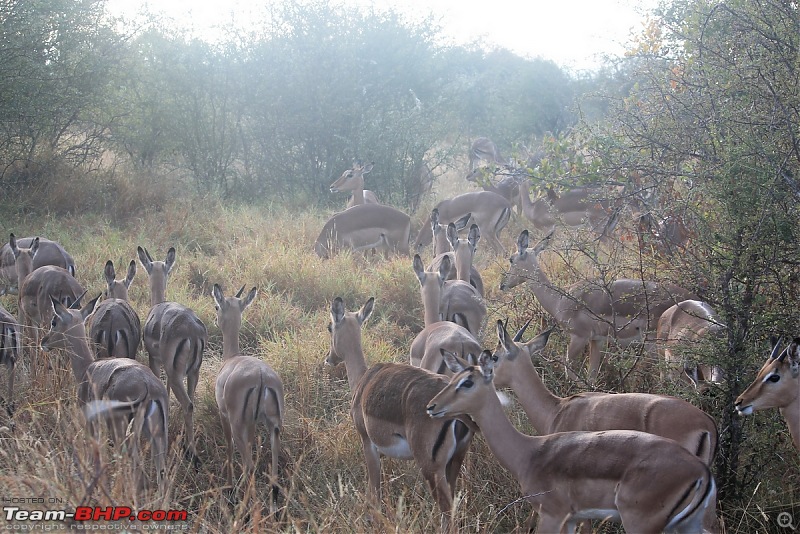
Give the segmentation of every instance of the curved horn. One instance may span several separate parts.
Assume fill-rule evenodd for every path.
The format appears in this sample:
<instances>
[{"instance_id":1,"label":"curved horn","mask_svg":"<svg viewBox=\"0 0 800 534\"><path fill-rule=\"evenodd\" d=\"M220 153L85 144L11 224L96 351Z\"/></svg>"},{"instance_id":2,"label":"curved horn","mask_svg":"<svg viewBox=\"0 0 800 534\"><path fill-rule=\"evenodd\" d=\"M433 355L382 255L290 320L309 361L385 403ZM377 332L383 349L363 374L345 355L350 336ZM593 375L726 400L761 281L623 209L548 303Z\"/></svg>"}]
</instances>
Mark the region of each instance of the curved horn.
<instances>
[{"instance_id":1,"label":"curved horn","mask_svg":"<svg viewBox=\"0 0 800 534\"><path fill-rule=\"evenodd\" d=\"M515 335L513 339L513 341L518 342L520 342L525 331L529 325L533 318L529 318L528 320Z\"/></svg>"},{"instance_id":2,"label":"curved horn","mask_svg":"<svg viewBox=\"0 0 800 534\"><path fill-rule=\"evenodd\" d=\"M244 284L236 294L236 298L240 298L243 293L243 292L245 288L246 284Z\"/></svg>"}]
</instances>

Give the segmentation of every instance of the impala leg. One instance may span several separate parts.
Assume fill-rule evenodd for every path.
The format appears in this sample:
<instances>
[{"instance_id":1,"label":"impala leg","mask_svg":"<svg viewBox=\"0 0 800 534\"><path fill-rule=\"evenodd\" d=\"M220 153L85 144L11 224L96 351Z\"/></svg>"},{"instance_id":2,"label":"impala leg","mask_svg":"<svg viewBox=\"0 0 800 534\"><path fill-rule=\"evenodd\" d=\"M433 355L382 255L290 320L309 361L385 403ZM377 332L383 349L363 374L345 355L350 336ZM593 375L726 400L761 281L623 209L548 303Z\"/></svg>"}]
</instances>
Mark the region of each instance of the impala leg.
<instances>
[{"instance_id":1,"label":"impala leg","mask_svg":"<svg viewBox=\"0 0 800 534\"><path fill-rule=\"evenodd\" d=\"M13 394L15 378L15 363L13 360L9 360L6 365L8 374L7 385L6 410L9 416L13 416L14 409Z\"/></svg>"},{"instance_id":2,"label":"impala leg","mask_svg":"<svg viewBox=\"0 0 800 534\"><path fill-rule=\"evenodd\" d=\"M588 340L571 333L567 352L566 369L567 374L570 379L575 381L580 380L575 370L581 368L582 364L582 357Z\"/></svg>"},{"instance_id":3,"label":"impala leg","mask_svg":"<svg viewBox=\"0 0 800 534\"><path fill-rule=\"evenodd\" d=\"M278 479L278 469L280 445L280 429L277 425L272 428L270 437L271 441L271 471L270 478L271 488L270 511L271 515L274 517L277 511L277 506L279 490Z\"/></svg>"},{"instance_id":4,"label":"impala leg","mask_svg":"<svg viewBox=\"0 0 800 534\"><path fill-rule=\"evenodd\" d=\"M225 437L227 453L227 463L226 467L227 475L227 485L232 488L233 484L233 445L231 427L230 422L226 416L220 414L224 437Z\"/></svg>"},{"instance_id":5,"label":"impala leg","mask_svg":"<svg viewBox=\"0 0 800 534\"><path fill-rule=\"evenodd\" d=\"M599 342L595 340L591 340L589 343L589 382L592 386L596 384L603 357Z\"/></svg>"},{"instance_id":6,"label":"impala leg","mask_svg":"<svg viewBox=\"0 0 800 534\"><path fill-rule=\"evenodd\" d=\"M439 507L443 517L443 531L447 532L451 531L451 518L452 506L451 489L447 481L446 473L439 471L432 473L423 473L428 483L435 500Z\"/></svg>"},{"instance_id":7,"label":"impala leg","mask_svg":"<svg viewBox=\"0 0 800 534\"><path fill-rule=\"evenodd\" d=\"M178 378L168 378L167 385L168 392L170 388L170 382L173 387L176 398L181 405L184 412L184 418L187 447L190 458L195 468L199 468L200 461L196 451L194 436L193 419L194 406L192 401L183 385Z\"/></svg>"},{"instance_id":8,"label":"impala leg","mask_svg":"<svg viewBox=\"0 0 800 534\"><path fill-rule=\"evenodd\" d=\"M380 456L376 448L367 436L362 436L362 444L366 461L368 480L368 498L373 501L373 505L380 508L381 502L381 467Z\"/></svg>"}]
</instances>

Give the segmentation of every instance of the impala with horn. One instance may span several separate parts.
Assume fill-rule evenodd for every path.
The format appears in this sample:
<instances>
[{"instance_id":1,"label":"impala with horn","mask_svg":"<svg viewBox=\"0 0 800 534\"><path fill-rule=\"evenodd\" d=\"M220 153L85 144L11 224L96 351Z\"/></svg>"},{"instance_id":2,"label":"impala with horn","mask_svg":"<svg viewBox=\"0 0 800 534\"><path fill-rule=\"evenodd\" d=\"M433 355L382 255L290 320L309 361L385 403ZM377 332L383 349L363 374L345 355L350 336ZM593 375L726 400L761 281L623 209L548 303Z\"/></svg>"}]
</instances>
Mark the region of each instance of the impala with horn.
<instances>
[{"instance_id":1,"label":"impala with horn","mask_svg":"<svg viewBox=\"0 0 800 534\"><path fill-rule=\"evenodd\" d=\"M501 320L496 323L498 343L494 353L494 386L511 388L535 430L540 435L571 431L634 430L674 440L710 468L717 450L718 432L714 418L685 400L671 396L640 393L616 393L586 392L564 398L554 395L545 385L534 366L532 358L543 350L553 329L548 329L525 343L521 340L530 319L512 338ZM719 532L719 526L716 516L716 499L712 498L708 506L703 526L710 532Z\"/></svg>"},{"instance_id":2,"label":"impala with horn","mask_svg":"<svg viewBox=\"0 0 800 534\"><path fill-rule=\"evenodd\" d=\"M426 404L448 383L445 377L406 364L379 363L367 368L361 341L361 327L373 312L374 298L370 298L357 312L346 311L342 298L336 297L331 306L331 347L326 362L334 366L344 360L349 384L353 396L350 414L362 443L367 467L369 498L377 506L381 500L381 455L415 461L427 483L447 523L453 503L456 480L474 434L474 424L466 417L449 417L437 420L429 419L425 413Z\"/></svg>"},{"instance_id":3,"label":"impala with horn","mask_svg":"<svg viewBox=\"0 0 800 534\"><path fill-rule=\"evenodd\" d=\"M253 451L256 435L256 424L263 423L269 431L272 458L270 476L272 491L270 502L270 512L274 516L277 510L278 488L278 465L280 449L280 439L285 411L283 385L279 376L267 363L255 357L241 354L239 348L239 335L243 313L256 297L257 290L254 286L243 299L244 285L233 297L226 297L218 284L214 284L212 294L214 300L218 324L222 331L223 343L223 362L215 383L215 395L227 447L227 482L230 487L233 483L233 452L234 444L243 460L245 483L254 473Z\"/></svg>"},{"instance_id":4,"label":"impala with horn","mask_svg":"<svg viewBox=\"0 0 800 534\"><path fill-rule=\"evenodd\" d=\"M166 386L167 396L172 389L183 410L188 449L193 464L198 467L200 462L196 449L194 434L194 397L205 347L207 343L207 330L203 323L192 310L178 303L166 301L166 290L168 277L174 266L176 255L174 247L169 248L165 261L153 261L148 251L140 246L137 249L139 260L148 275L151 298L151 307L143 329L144 346L149 356L149 365L155 376L160 377L162 366L166 374Z\"/></svg>"},{"instance_id":5,"label":"impala with horn","mask_svg":"<svg viewBox=\"0 0 800 534\"><path fill-rule=\"evenodd\" d=\"M627 533L682 532L701 533L703 516L715 494L715 484L707 465L672 440L641 432L620 430L597 432L563 432L542 436L528 436L516 430L505 413L493 385L494 363L491 352L485 351L479 357L477 366L466 366L451 353L445 353L446 362L455 374L447 386L430 401L426 410L433 419L468 416L477 424L490 449L499 462L519 483L524 497L539 515L537 533L573 533L578 522L594 519L620 521Z\"/></svg>"},{"instance_id":6,"label":"impala with horn","mask_svg":"<svg viewBox=\"0 0 800 534\"><path fill-rule=\"evenodd\" d=\"M795 447L800 453L800 337L796 337L783 349L781 339L772 339L773 349L770 355L753 382L735 401L736 410L741 415L749 415L755 412L772 408L778 408L786 422Z\"/></svg>"},{"instance_id":7,"label":"impala with horn","mask_svg":"<svg viewBox=\"0 0 800 534\"><path fill-rule=\"evenodd\" d=\"M112 260L108 260L105 265L104 274L107 284L106 299L101 302L90 317L89 324L89 338L92 342L95 355L98 359L113 357L122 357L135 359L141 342L142 331L140 318L135 310L128 301L128 290L136 273L136 264L133 259L129 264L126 277L120 280L115 279L116 274Z\"/></svg>"},{"instance_id":8,"label":"impala with horn","mask_svg":"<svg viewBox=\"0 0 800 534\"><path fill-rule=\"evenodd\" d=\"M378 204L360 204L335 214L326 222L314 245L314 250L320 258L329 258L342 248L361 250L378 247L384 248L386 257L391 252L408 256L411 227L410 216L392 207Z\"/></svg>"},{"instance_id":9,"label":"impala with horn","mask_svg":"<svg viewBox=\"0 0 800 534\"><path fill-rule=\"evenodd\" d=\"M69 354L74 375L78 388L78 399L91 433L97 438L95 420L105 420L118 451L122 450L120 446L126 439L127 429L133 417L133 434L128 450L133 460L134 467L140 474L139 485L144 482L144 469L139 460L139 441L142 437L150 442L159 487L162 491L166 473L166 457L168 450L168 416L169 402L166 388L147 366L129 358L113 358L95 361L92 353L88 346L84 322L95 307L100 295L81 309L67 308L57 299L52 299L53 314L49 332L42 339L42 348L47 351L57 348L64 350Z\"/></svg>"},{"instance_id":10,"label":"impala with horn","mask_svg":"<svg viewBox=\"0 0 800 534\"><path fill-rule=\"evenodd\" d=\"M549 234L533 248L529 248L528 230L522 230L517 242L518 250L510 258L510 266L500 285L500 290L508 290L522 283L526 283L541 305L570 336L565 364L570 378L577 378L575 371L586 347L590 345L589 364L589 381L595 382L602 360L601 344L613 339L623 346L637 340L644 341L655 327L661 314L673 304L691 298L691 293L677 285L634 279L618 279L606 285L593 281L579 282L565 289L561 289L552 284L539 265L538 256L548 245L554 233Z\"/></svg>"},{"instance_id":11,"label":"impala with horn","mask_svg":"<svg viewBox=\"0 0 800 534\"><path fill-rule=\"evenodd\" d=\"M355 161L351 168L347 170L335 181L330 186L330 192L335 193L347 191L351 191L352 194L347 203L347 208L361 204L378 204L379 202L376 195L372 191L364 189L364 175L368 174L372 170L374 163L364 165L359 161Z\"/></svg>"}]
</instances>

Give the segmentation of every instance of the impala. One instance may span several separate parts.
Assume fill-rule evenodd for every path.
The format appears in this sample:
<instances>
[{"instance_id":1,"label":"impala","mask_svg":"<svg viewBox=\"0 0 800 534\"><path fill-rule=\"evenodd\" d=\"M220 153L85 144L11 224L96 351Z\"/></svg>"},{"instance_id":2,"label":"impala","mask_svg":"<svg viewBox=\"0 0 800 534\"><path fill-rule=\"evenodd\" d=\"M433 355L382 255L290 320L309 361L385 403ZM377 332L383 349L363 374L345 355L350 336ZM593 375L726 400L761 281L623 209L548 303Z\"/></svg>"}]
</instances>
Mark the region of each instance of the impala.
<instances>
[{"instance_id":1,"label":"impala","mask_svg":"<svg viewBox=\"0 0 800 534\"><path fill-rule=\"evenodd\" d=\"M107 260L104 270L104 274L107 284L106 299L101 302L90 317L89 334L95 355L99 359L114 357L122 357L135 359L141 340L141 323L138 315L128 301L128 291L136 272L136 263L132 259L129 265L126 277L117 281L113 261Z\"/></svg>"},{"instance_id":2,"label":"impala","mask_svg":"<svg viewBox=\"0 0 800 534\"><path fill-rule=\"evenodd\" d=\"M690 365L681 357L680 348L699 343L706 337L720 337L724 332L726 328L720 321L715 311L705 302L694 300L685 300L668 308L660 317L657 326L657 339L659 350L664 360L670 368L670 376L674 379L686 380L696 387L705 382L721 383L723 374L721 368L704 364ZM662 370L662 381L666 376Z\"/></svg>"},{"instance_id":3,"label":"impala","mask_svg":"<svg viewBox=\"0 0 800 534\"><path fill-rule=\"evenodd\" d=\"M5 399L5 404L10 415L13 408L13 397L15 366L16 362L21 359L21 333L20 328L15 318L0 305L0 365L5 365L8 373L7 382L7 395Z\"/></svg>"},{"instance_id":4,"label":"impala","mask_svg":"<svg viewBox=\"0 0 800 534\"><path fill-rule=\"evenodd\" d=\"M551 189L547 189L547 198L539 198L534 201L530 199L529 184L526 180L520 188L520 194L522 213L537 229L547 233L552 231L558 223L574 227L586 225L594 232L602 236L608 236L617 222L617 212L608 200L596 200L592 198L597 192L591 188L582 187L569 190L559 196Z\"/></svg>"},{"instance_id":5,"label":"impala","mask_svg":"<svg viewBox=\"0 0 800 534\"><path fill-rule=\"evenodd\" d=\"M522 230L517 242L518 251L511 256L509 270L505 275L500 285L500 290L507 290L526 282L540 304L570 336L566 360L567 371L571 378L577 378L574 370L587 345L590 345L589 366L589 380L595 382L602 360L600 344L615 338L622 346L637 340L644 341L662 313L674 303L691 298L691 293L678 286L634 279L617 279L606 286L596 282L579 282L563 290L553 286L538 264L538 255L551 242L553 231L533 248L529 248L528 230Z\"/></svg>"},{"instance_id":6,"label":"impala","mask_svg":"<svg viewBox=\"0 0 800 534\"><path fill-rule=\"evenodd\" d=\"M69 306L77 300L85 291L68 270L57 266L47 265L34 269L34 262L39 250L40 240L36 237L31 243L30 248L19 248L15 236L10 234L9 246L15 258L15 263L19 284L18 302L19 314L19 324L23 327L25 343L29 348L31 356L31 377L36 378L38 363L35 354L39 346L40 332L49 322L52 316L51 296Z\"/></svg>"},{"instance_id":7,"label":"impala","mask_svg":"<svg viewBox=\"0 0 800 534\"><path fill-rule=\"evenodd\" d=\"M314 250L320 258L328 258L343 247L354 249L368 249L385 243L388 248L386 255L391 251L405 255L409 255L409 243L411 227L410 216L392 207L378 204L357 205L335 214L327 221L314 245Z\"/></svg>"},{"instance_id":8,"label":"impala","mask_svg":"<svg viewBox=\"0 0 800 534\"><path fill-rule=\"evenodd\" d=\"M149 357L149 365L155 376L160 377L162 365L167 377L166 385L167 399L172 389L183 409L189 454L194 465L198 467L200 462L196 451L193 422L194 397L204 350L207 343L207 332L205 326L192 310L178 303L166 301L166 287L168 277L174 265L176 254L174 247L169 248L165 261L153 261L147 250L139 246L137 251L140 262L148 275L151 295L151 308L145 323L143 333L144 345Z\"/></svg>"},{"instance_id":9,"label":"impala","mask_svg":"<svg viewBox=\"0 0 800 534\"><path fill-rule=\"evenodd\" d=\"M481 347L474 335L462 325L443 320L440 312L441 292L450 268L449 257L444 257L438 271L424 270L421 260L417 254L414 260L414 269L420 283L421 293L424 310L424 320L425 328L416 336L411 345L409 355L411 364L436 373L443 374L448 372L441 355L442 348L457 354L466 359L470 354L475 355L481 353Z\"/></svg>"},{"instance_id":10,"label":"impala","mask_svg":"<svg viewBox=\"0 0 800 534\"><path fill-rule=\"evenodd\" d=\"M431 214L431 221L434 238L434 258L428 266L427 271L438 271L441 262L446 255L450 259L451 269L447 276L447 280L461 279L469 283L477 290L480 295L484 296L484 287L481 275L473 263L475 254L477 250L477 243L480 238L480 230L476 224L471 225L468 239L460 239L457 232L465 227L471 215L469 214L455 222L447 225L441 225L438 221L438 210L434 209ZM441 237L445 237L442 245ZM461 270L459 275L459 266Z\"/></svg>"},{"instance_id":11,"label":"impala","mask_svg":"<svg viewBox=\"0 0 800 534\"><path fill-rule=\"evenodd\" d=\"M774 347L772 352L752 383L735 401L736 410L741 415L749 415L757 411L773 408L778 408L787 423L795 447L800 453L800 338L796 338L785 348L781 350L781 340L773 340Z\"/></svg>"},{"instance_id":12,"label":"impala","mask_svg":"<svg viewBox=\"0 0 800 534\"><path fill-rule=\"evenodd\" d=\"M256 297L257 290L254 286L245 298L241 298L244 290L244 285L235 296L226 298L220 286L215 283L212 291L217 317L217 321L222 331L223 343L223 364L215 382L215 394L227 446L227 486L233 485L233 445L235 444L244 464L244 476L246 481L254 472L253 448L255 444L255 426L262 422L269 430L272 460L270 475L271 490L270 511L274 516L277 507L278 489L278 464L280 448L280 435L285 411L283 385L279 376L267 363L255 357L241 354L239 348L239 335L243 313Z\"/></svg>"},{"instance_id":13,"label":"impala","mask_svg":"<svg viewBox=\"0 0 800 534\"><path fill-rule=\"evenodd\" d=\"M451 510L457 477L474 434L474 426L468 418L456 417L435 421L425 416L425 405L448 383L444 377L406 364L379 363L368 369L361 345L361 327L373 312L374 298L370 298L357 312L346 312L342 299L336 296L331 307L331 350L325 362L333 366L344 360L349 384L353 396L350 414L361 440L367 466L369 498L377 506L381 501L381 455L415 461L447 521Z\"/></svg>"},{"instance_id":14,"label":"impala","mask_svg":"<svg viewBox=\"0 0 800 534\"><path fill-rule=\"evenodd\" d=\"M508 419L496 394L493 382L494 363L490 351L485 351L479 356L479 366L464 366L453 354L445 353L446 363L455 374L448 385L430 401L426 411L433 418L469 415L478 426L490 449L502 466L516 478L524 496L539 515L537 531L544 533L573 533L577 523L589 519L609 519L621 522L626 531L632 533L679 532L701 532L703 514L715 496L715 483L707 466L672 440L641 432L618 430L599 432L564 432L541 436L527 436L516 430Z\"/></svg>"},{"instance_id":15,"label":"impala","mask_svg":"<svg viewBox=\"0 0 800 534\"><path fill-rule=\"evenodd\" d=\"M642 393L615 393L585 392L565 398L558 397L548 390L533 365L532 358L545 347L552 329L545 331L527 342L521 342L527 323L512 338L501 320L496 322L498 341L494 354L496 387L510 387L514 392L533 427L539 435L573 431L636 430L674 440L710 468L717 449L718 433L715 421L708 414L680 398ZM709 502L704 523L708 531L717 532L719 528L716 517L716 498Z\"/></svg>"},{"instance_id":16,"label":"impala","mask_svg":"<svg viewBox=\"0 0 800 534\"><path fill-rule=\"evenodd\" d=\"M478 337L482 328L487 315L486 305L475 287L462 280L448 280L442 277L451 270L449 257L443 257L440 265L438 277L430 277L426 272L420 257L417 253L412 264L421 286L421 293L425 310L427 325L433 316L438 296L438 311L437 316L444 321L451 321L465 327L473 336Z\"/></svg>"},{"instance_id":17,"label":"impala","mask_svg":"<svg viewBox=\"0 0 800 534\"><path fill-rule=\"evenodd\" d=\"M473 219L480 229L482 235L497 254L505 254L505 250L499 239L499 234L509 221L511 210L511 204L504 198L498 194L486 191L478 191L465 193L438 203L436 207L438 211L441 225L456 221L467 214L471 214ZM414 244L414 249L417 253L433 241L433 233L430 225L423 225Z\"/></svg>"},{"instance_id":18,"label":"impala","mask_svg":"<svg viewBox=\"0 0 800 534\"><path fill-rule=\"evenodd\" d=\"M35 239L39 240L38 251L33 263L33 269L46 265L53 265L67 269L73 277L76 271L74 260L59 243L42 238L23 237L15 240L16 246L22 249L30 248ZM0 250L0 295L7 293L16 293L19 287L14 254L10 243L5 243Z\"/></svg>"},{"instance_id":19,"label":"impala","mask_svg":"<svg viewBox=\"0 0 800 534\"><path fill-rule=\"evenodd\" d=\"M639 249L643 252L649 248L654 252L666 256L672 256L675 252L685 250L688 243L694 234L685 224L682 217L674 214L670 214L658 220L650 211L638 216L637 236L639 243ZM644 236L649 236L652 240L646 240Z\"/></svg>"},{"instance_id":20,"label":"impala","mask_svg":"<svg viewBox=\"0 0 800 534\"><path fill-rule=\"evenodd\" d=\"M159 488L163 488L166 471L166 456L168 449L168 416L169 402L166 388L147 366L127 358L114 358L95 361L87 342L84 322L94 308L99 296L81 309L66 308L59 300L51 299L54 312L49 332L42 339L42 348L47 351L58 348L66 351L69 355L78 390L78 400L92 434L96 436L95 419L105 419L117 450L125 439L128 426L133 417L134 422L132 439L128 449L135 467L141 467L140 483L144 481L144 469L140 464L138 456L138 442L141 437L150 442Z\"/></svg>"},{"instance_id":21,"label":"impala","mask_svg":"<svg viewBox=\"0 0 800 534\"><path fill-rule=\"evenodd\" d=\"M469 161L470 171L474 171L479 163L484 160L492 164L504 165L505 163L496 146L491 140L485 137L480 137L475 139L471 145L469 152Z\"/></svg>"},{"instance_id":22,"label":"impala","mask_svg":"<svg viewBox=\"0 0 800 534\"><path fill-rule=\"evenodd\" d=\"M518 214L521 210L520 185L519 180L516 176L503 173L506 175L496 181L492 179L498 174L498 170L488 170L484 167L475 169L466 176L464 180L480 185L484 191L489 191L498 194L508 200L511 205L517 208Z\"/></svg>"},{"instance_id":23,"label":"impala","mask_svg":"<svg viewBox=\"0 0 800 534\"><path fill-rule=\"evenodd\" d=\"M335 181L330 186L330 192L334 193L346 191L352 191L352 196L348 199L347 208L357 205L370 203L374 204L378 204L379 202L376 196L372 191L364 189L364 175L368 174L372 170L374 163L363 165L359 160L353 163L352 168L347 170Z\"/></svg>"}]
</instances>

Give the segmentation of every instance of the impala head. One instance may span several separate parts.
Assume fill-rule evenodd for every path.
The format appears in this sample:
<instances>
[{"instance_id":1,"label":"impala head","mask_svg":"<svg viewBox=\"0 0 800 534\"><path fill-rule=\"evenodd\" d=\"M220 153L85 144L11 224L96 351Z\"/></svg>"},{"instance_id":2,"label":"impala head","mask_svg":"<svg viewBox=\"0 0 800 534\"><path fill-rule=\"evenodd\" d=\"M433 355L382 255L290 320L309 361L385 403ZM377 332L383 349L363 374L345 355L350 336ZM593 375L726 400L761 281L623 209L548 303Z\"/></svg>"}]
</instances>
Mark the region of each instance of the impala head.
<instances>
[{"instance_id":1,"label":"impala head","mask_svg":"<svg viewBox=\"0 0 800 534\"><path fill-rule=\"evenodd\" d=\"M215 301L216 319L218 325L224 333L233 332L239 332L241 325L241 320L243 312L253 301L257 295L257 288L253 287L243 299L242 295L246 286L242 286L234 296L226 297L220 285L215 283L212 289L212 295Z\"/></svg>"},{"instance_id":2,"label":"impala head","mask_svg":"<svg viewBox=\"0 0 800 534\"><path fill-rule=\"evenodd\" d=\"M176 257L176 252L174 247L170 247L164 262L154 261L147 250L138 245L137 252L140 262L148 275L151 293L151 305L166 301L166 289L168 277L174 265Z\"/></svg>"},{"instance_id":3,"label":"impala head","mask_svg":"<svg viewBox=\"0 0 800 534\"><path fill-rule=\"evenodd\" d=\"M100 294L81 308L80 303L83 294L70 306L66 306L60 301L52 296L50 296L54 312L49 331L43 338L41 342L42 350L47 351L54 349L67 349L77 341L85 340L86 332L84 323L94 310L96 304L102 295Z\"/></svg>"},{"instance_id":4,"label":"impala head","mask_svg":"<svg viewBox=\"0 0 800 534\"><path fill-rule=\"evenodd\" d=\"M362 165L362 163L358 161L353 163L352 168L347 170L335 181L330 186L330 192L333 193L363 189L364 185L364 175L369 173L372 169L375 163L370 163L366 165Z\"/></svg>"},{"instance_id":5,"label":"impala head","mask_svg":"<svg viewBox=\"0 0 800 534\"><path fill-rule=\"evenodd\" d=\"M336 297L331 306L331 321L328 326L331 337L331 345L329 354L325 360L328 365L338 365L346 356L356 352L362 355L361 342L361 327L371 315L374 307L374 297L370 297L362 307L357 312L347 312L341 297Z\"/></svg>"},{"instance_id":6,"label":"impala head","mask_svg":"<svg viewBox=\"0 0 800 534\"><path fill-rule=\"evenodd\" d=\"M104 296L108 298L116 298L128 301L128 291L136 273L136 264L134 260L130 261L127 272L126 277L120 280L115 280L115 269L112 261L108 260L105 265L104 274L107 284L107 289Z\"/></svg>"},{"instance_id":7,"label":"impala head","mask_svg":"<svg viewBox=\"0 0 800 534\"><path fill-rule=\"evenodd\" d=\"M419 254L415 254L413 262L413 269L420 283L420 292L425 312L425 325L437 322L441 319L440 310L441 296L441 292L445 282L448 278L451 267L451 261L449 256L444 256L440 264L438 271L426 271Z\"/></svg>"},{"instance_id":8,"label":"impala head","mask_svg":"<svg viewBox=\"0 0 800 534\"><path fill-rule=\"evenodd\" d=\"M449 247L447 233L447 225L441 223L440 214L438 208L433 208L430 217L431 231L434 256L441 253L449 251ZM473 213L468 213L452 223L457 231L459 231L466 227ZM429 243L424 239L420 239L422 236L422 231L418 239L416 248L419 253Z\"/></svg>"},{"instance_id":9,"label":"impala head","mask_svg":"<svg viewBox=\"0 0 800 534\"><path fill-rule=\"evenodd\" d=\"M16 270L18 277L23 278L33 271L33 261L39 249L40 242L40 238L36 237L31 244L29 248L19 248L14 234L11 232L9 240L9 246L15 258ZM19 281L21 284L21 279Z\"/></svg>"},{"instance_id":10,"label":"impala head","mask_svg":"<svg viewBox=\"0 0 800 534\"><path fill-rule=\"evenodd\" d=\"M741 415L748 415L760 410L785 407L795 402L800 394L800 338L796 338L785 348L781 350L781 339L773 340L774 346L773 351L751 385L735 400L736 411Z\"/></svg>"},{"instance_id":11,"label":"impala head","mask_svg":"<svg viewBox=\"0 0 800 534\"><path fill-rule=\"evenodd\" d=\"M477 224L472 224L467 238L463 239L458 237L458 229L454 223L449 223L447 227L447 239L455 253L456 261L458 262L459 257L463 256L469 259L471 265L474 254L477 250L477 245L481 235Z\"/></svg>"},{"instance_id":12,"label":"impala head","mask_svg":"<svg viewBox=\"0 0 800 534\"><path fill-rule=\"evenodd\" d=\"M455 373L446 387L431 399L427 407L428 415L435 418L453 417L461 415L468 415L487 402L490 396L496 397L493 381L495 364L491 351L484 350L478 358L478 365L465 366L463 361L454 354L449 352L444 352L443 355L448 368Z\"/></svg>"},{"instance_id":13,"label":"impala head","mask_svg":"<svg viewBox=\"0 0 800 534\"><path fill-rule=\"evenodd\" d=\"M517 241L517 250L509 259L510 265L508 270L500 284L500 290L506 290L512 288L531 279L538 268L538 254L547 247L552 239L554 231L549 232L535 247L529 249L529 235L528 230L523 230L520 234Z\"/></svg>"},{"instance_id":14,"label":"impala head","mask_svg":"<svg viewBox=\"0 0 800 534\"><path fill-rule=\"evenodd\" d=\"M555 327L546 330L525 343L521 341L523 335L531 320L527 321L519 331L512 338L509 334L503 321L497 320L496 329L498 337L498 343L494 353L495 371L495 387L510 387L519 365L527 365L533 356L543 350L549 339L550 334L554 331Z\"/></svg>"}]
</instances>

